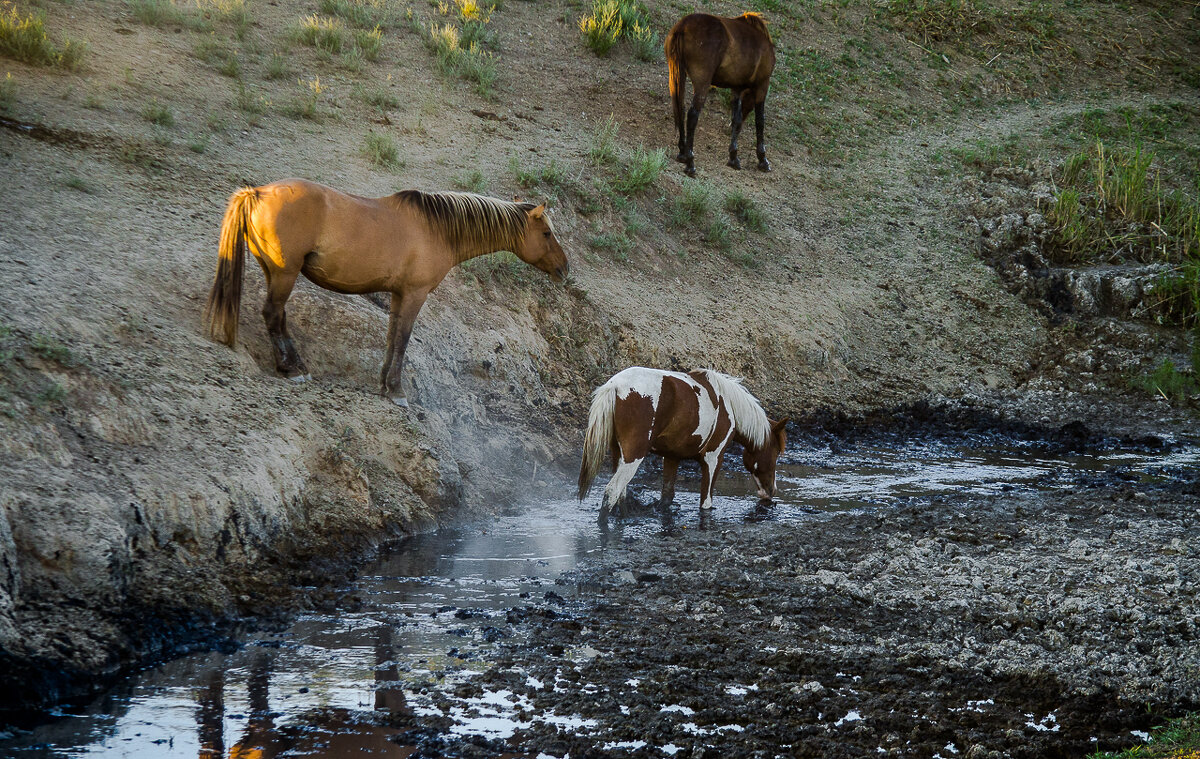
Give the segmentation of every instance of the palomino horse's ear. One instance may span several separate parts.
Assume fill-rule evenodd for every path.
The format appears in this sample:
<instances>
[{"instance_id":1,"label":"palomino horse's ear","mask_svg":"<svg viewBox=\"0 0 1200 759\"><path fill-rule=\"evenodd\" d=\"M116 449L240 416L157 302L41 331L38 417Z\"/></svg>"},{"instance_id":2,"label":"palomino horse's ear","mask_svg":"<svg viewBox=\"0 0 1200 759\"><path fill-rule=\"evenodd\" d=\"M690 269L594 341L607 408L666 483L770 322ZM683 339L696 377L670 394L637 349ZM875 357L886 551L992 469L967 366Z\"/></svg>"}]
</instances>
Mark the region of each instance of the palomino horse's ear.
<instances>
[{"instance_id":1,"label":"palomino horse's ear","mask_svg":"<svg viewBox=\"0 0 1200 759\"><path fill-rule=\"evenodd\" d=\"M539 219L543 217L545 210L545 204L543 203L532 209L529 213L530 217L535 219Z\"/></svg>"}]
</instances>

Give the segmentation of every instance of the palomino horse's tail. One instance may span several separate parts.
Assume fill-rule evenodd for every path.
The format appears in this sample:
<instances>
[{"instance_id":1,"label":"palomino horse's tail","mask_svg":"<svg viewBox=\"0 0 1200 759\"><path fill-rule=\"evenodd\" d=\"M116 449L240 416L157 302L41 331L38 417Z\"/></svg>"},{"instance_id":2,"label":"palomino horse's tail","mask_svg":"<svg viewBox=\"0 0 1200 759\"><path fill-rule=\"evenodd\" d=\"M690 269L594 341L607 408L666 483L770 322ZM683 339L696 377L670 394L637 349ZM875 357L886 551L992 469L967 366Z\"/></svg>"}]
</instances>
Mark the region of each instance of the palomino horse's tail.
<instances>
[{"instance_id":1,"label":"palomino horse's tail","mask_svg":"<svg viewBox=\"0 0 1200 759\"><path fill-rule=\"evenodd\" d=\"M578 496L581 501L589 490L612 443L617 390L615 384L605 383L594 392L589 412L588 423L584 443L584 452L580 470Z\"/></svg>"},{"instance_id":2,"label":"palomino horse's tail","mask_svg":"<svg viewBox=\"0 0 1200 759\"><path fill-rule=\"evenodd\" d=\"M250 223L249 217L259 202L258 189L244 186L231 196L223 221L219 245L219 258L215 277L205 309L205 315L211 337L232 347L236 343L247 240Z\"/></svg>"},{"instance_id":3,"label":"palomino horse's tail","mask_svg":"<svg viewBox=\"0 0 1200 759\"><path fill-rule=\"evenodd\" d=\"M684 123L684 102L686 94L686 73L684 57L683 25L679 25L669 32L664 44L664 49L669 71L669 92L672 98L674 117L677 128L681 129Z\"/></svg>"}]
</instances>

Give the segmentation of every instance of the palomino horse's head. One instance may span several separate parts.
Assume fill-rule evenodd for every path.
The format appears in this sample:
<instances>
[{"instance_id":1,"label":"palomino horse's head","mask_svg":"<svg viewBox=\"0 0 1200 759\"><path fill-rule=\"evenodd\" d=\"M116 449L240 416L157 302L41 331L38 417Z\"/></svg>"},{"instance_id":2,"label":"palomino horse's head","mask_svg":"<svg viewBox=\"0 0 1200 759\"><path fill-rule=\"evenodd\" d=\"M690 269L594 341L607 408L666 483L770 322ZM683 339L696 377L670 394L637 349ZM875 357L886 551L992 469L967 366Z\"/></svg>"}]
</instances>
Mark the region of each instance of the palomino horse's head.
<instances>
[{"instance_id":1,"label":"palomino horse's head","mask_svg":"<svg viewBox=\"0 0 1200 759\"><path fill-rule=\"evenodd\" d=\"M757 486L757 494L760 499L769 499L774 496L776 489L776 469L777 459L786 446L786 418L777 422L770 422L770 432L766 443L759 449L753 450L748 446L744 447L743 463L752 475Z\"/></svg>"},{"instance_id":2,"label":"palomino horse's head","mask_svg":"<svg viewBox=\"0 0 1200 759\"><path fill-rule=\"evenodd\" d=\"M545 205L541 204L528 210L524 239L520 250L513 251L517 256L527 263L549 274L554 281L559 282L565 281L570 272L566 255L556 239L552 223L546 214Z\"/></svg>"}]
</instances>

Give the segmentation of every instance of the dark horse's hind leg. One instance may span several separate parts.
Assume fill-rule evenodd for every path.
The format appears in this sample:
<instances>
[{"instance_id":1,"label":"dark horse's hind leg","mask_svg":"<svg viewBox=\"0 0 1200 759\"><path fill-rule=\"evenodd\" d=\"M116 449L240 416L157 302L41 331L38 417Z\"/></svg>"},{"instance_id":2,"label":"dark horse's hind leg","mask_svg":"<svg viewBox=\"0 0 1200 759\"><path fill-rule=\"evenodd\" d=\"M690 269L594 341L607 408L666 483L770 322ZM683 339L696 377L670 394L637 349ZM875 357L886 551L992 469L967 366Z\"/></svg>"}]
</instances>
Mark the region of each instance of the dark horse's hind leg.
<instances>
[{"instance_id":1,"label":"dark horse's hind leg","mask_svg":"<svg viewBox=\"0 0 1200 759\"><path fill-rule=\"evenodd\" d=\"M708 82L698 83L693 79L694 90L693 103L687 114L687 124L686 149L684 153L685 173L689 176L696 176L694 161L694 136L699 116L707 97L710 87Z\"/></svg>"},{"instance_id":2,"label":"dark horse's hind leg","mask_svg":"<svg viewBox=\"0 0 1200 759\"><path fill-rule=\"evenodd\" d=\"M294 381L303 382L311 378L303 361L300 357L287 328L285 304L294 286L297 274L275 271L268 276L268 294L262 312L273 348L278 371Z\"/></svg>"},{"instance_id":3,"label":"dark horse's hind leg","mask_svg":"<svg viewBox=\"0 0 1200 759\"><path fill-rule=\"evenodd\" d=\"M727 165L734 169L740 169L741 165L738 155L738 139L743 125L744 117L749 105L753 102L751 91L747 91L739 95L735 90L731 99L731 140Z\"/></svg>"},{"instance_id":4,"label":"dark horse's hind leg","mask_svg":"<svg viewBox=\"0 0 1200 759\"><path fill-rule=\"evenodd\" d=\"M758 160L758 170L765 172L771 172L771 167L766 158L766 153L764 137L765 92L755 105L756 134L757 142L756 149Z\"/></svg>"},{"instance_id":5,"label":"dark horse's hind leg","mask_svg":"<svg viewBox=\"0 0 1200 759\"><path fill-rule=\"evenodd\" d=\"M407 407L408 403L401 386L401 370L406 349L416 317L427 297L427 292L392 293L386 355L381 374L382 394L390 399L398 406Z\"/></svg>"}]
</instances>

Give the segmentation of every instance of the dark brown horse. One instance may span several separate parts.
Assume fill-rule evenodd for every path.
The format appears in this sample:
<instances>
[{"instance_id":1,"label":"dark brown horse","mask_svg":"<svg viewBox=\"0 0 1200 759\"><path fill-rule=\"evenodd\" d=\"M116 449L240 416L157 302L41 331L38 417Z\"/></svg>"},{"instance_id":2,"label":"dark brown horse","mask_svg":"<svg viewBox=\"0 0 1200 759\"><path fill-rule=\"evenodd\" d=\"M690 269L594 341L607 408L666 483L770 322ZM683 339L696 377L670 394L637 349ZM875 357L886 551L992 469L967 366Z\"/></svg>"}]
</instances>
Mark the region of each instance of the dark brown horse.
<instances>
[{"instance_id":1,"label":"dark brown horse","mask_svg":"<svg viewBox=\"0 0 1200 759\"><path fill-rule=\"evenodd\" d=\"M747 13L730 19L702 13L694 13L684 17L673 26L665 40L665 55L669 69L669 86L679 140L678 160L686 165L685 171L690 177L695 175L693 141L697 121L711 87L729 88L731 92L732 130L728 166L739 170L738 139L744 117L753 107L756 121L758 167L762 172L770 171L770 165L766 158L764 138L764 104L776 59L774 46L765 22L759 14ZM690 78L693 86L692 104L686 115L686 130L684 107L686 78Z\"/></svg>"},{"instance_id":2,"label":"dark brown horse","mask_svg":"<svg viewBox=\"0 0 1200 759\"><path fill-rule=\"evenodd\" d=\"M248 248L263 268L268 295L262 312L272 341L278 371L301 383L311 377L287 330L285 304L300 273L319 286L336 292L356 294L387 292L392 294L386 357L381 375L383 393L401 407L408 405L400 384L400 372L413 324L427 297L457 263L503 249L561 282L568 275L568 263L543 205L506 201L468 193L404 191L378 199L349 195L302 179L290 179L254 188L243 188L232 195L222 225L218 266L206 310L211 336L231 346L236 342L245 253Z\"/></svg>"},{"instance_id":3,"label":"dark brown horse","mask_svg":"<svg viewBox=\"0 0 1200 759\"><path fill-rule=\"evenodd\" d=\"M786 446L786 420L771 422L753 396L735 378L710 370L696 370L686 374L632 366L617 374L594 392L589 414L579 480L579 499L584 499L607 453L612 453L615 473L605 489L598 521L606 522L610 507L623 501L625 490L645 457L651 453L663 456L663 482L660 506L664 508L672 502L677 469L680 459L697 460L701 466L700 508L703 517L712 507L713 484L729 442L736 441L744 446L743 462L756 481L759 498L771 498L776 490L775 473L777 458Z\"/></svg>"}]
</instances>

